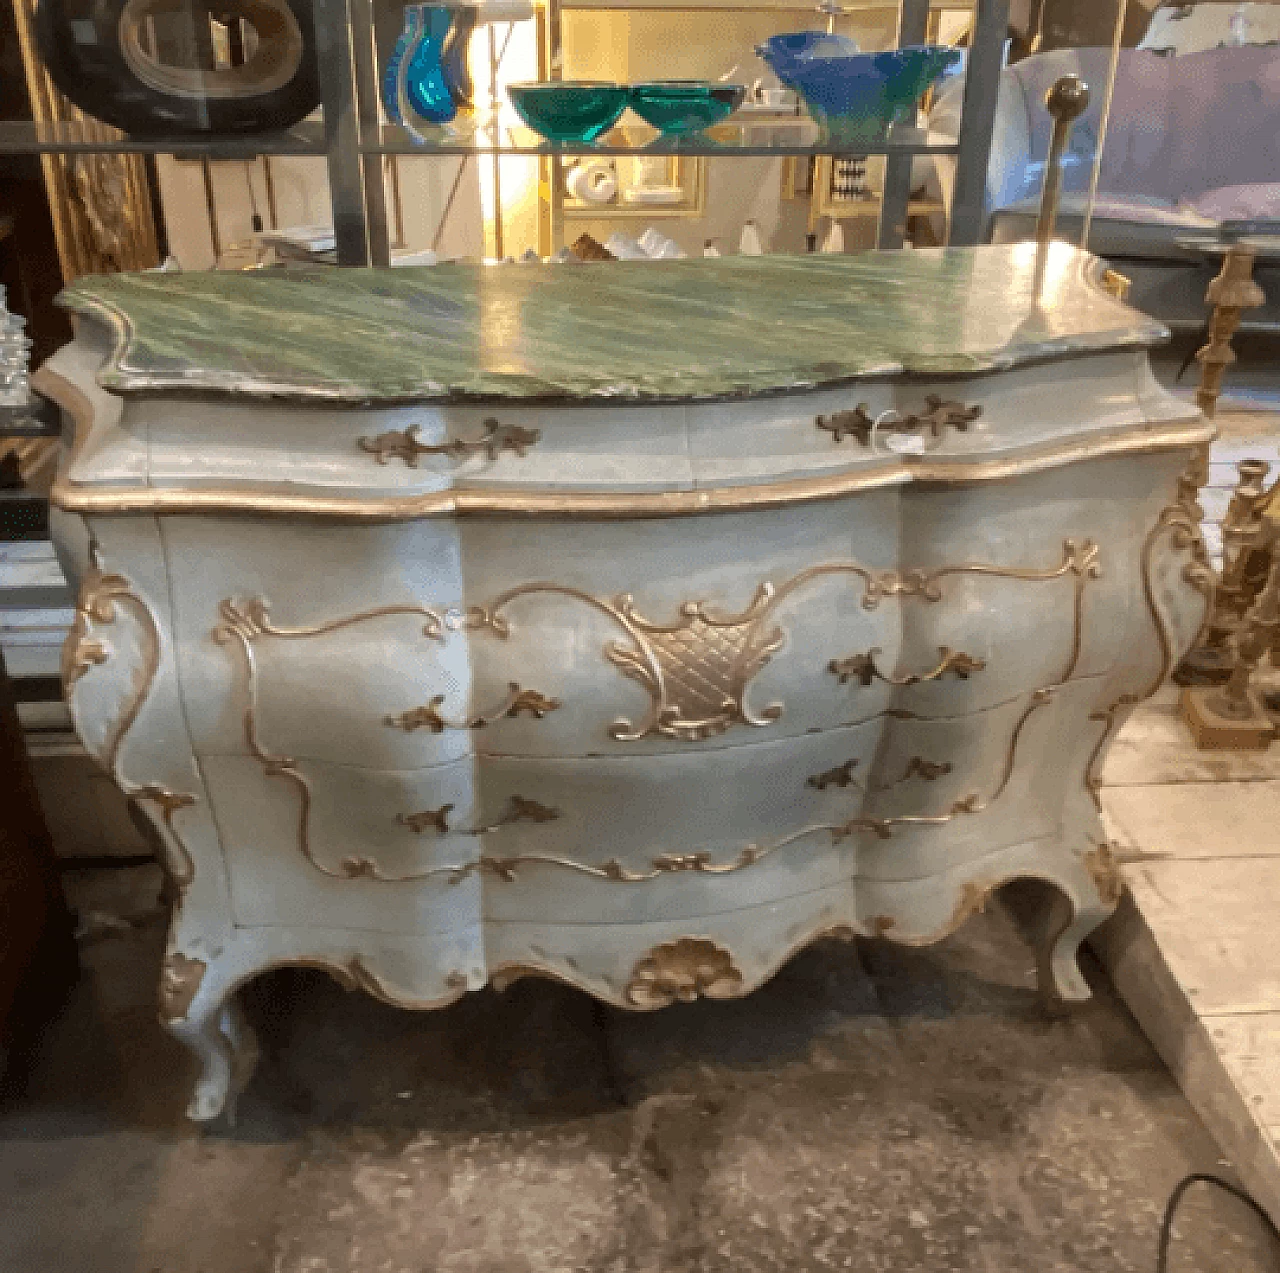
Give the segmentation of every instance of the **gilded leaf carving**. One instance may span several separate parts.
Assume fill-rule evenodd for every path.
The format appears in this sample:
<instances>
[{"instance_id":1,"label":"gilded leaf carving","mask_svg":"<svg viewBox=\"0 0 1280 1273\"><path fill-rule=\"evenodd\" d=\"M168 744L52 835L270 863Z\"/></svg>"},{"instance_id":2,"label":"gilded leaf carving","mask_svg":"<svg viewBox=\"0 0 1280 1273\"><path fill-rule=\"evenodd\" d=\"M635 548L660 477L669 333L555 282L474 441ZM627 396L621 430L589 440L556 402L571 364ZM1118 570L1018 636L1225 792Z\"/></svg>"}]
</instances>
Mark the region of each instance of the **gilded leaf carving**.
<instances>
[{"instance_id":1,"label":"gilded leaf carving","mask_svg":"<svg viewBox=\"0 0 1280 1273\"><path fill-rule=\"evenodd\" d=\"M675 1002L691 1002L700 997L719 999L732 998L742 993L744 980L728 950L709 939L685 937L656 947L636 964L625 991L627 1000L636 1007L647 1008L665 1007Z\"/></svg>"}]
</instances>

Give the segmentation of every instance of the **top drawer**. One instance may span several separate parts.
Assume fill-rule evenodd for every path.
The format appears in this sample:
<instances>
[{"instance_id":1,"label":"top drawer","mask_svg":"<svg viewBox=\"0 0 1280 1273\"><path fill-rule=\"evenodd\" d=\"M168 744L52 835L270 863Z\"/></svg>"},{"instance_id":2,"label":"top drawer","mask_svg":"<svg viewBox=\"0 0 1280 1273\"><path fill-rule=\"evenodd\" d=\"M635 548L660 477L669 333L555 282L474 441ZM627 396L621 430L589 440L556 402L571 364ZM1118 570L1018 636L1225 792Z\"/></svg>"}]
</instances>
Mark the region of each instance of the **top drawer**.
<instances>
[{"instance_id":1,"label":"top drawer","mask_svg":"<svg viewBox=\"0 0 1280 1273\"><path fill-rule=\"evenodd\" d=\"M867 380L839 390L690 408L689 442L694 479L699 487L730 486L837 473L859 467L939 461L963 464L1026 453L1133 429L1190 413L1153 391L1144 353L1124 352L963 379Z\"/></svg>"},{"instance_id":2,"label":"top drawer","mask_svg":"<svg viewBox=\"0 0 1280 1273\"><path fill-rule=\"evenodd\" d=\"M566 486L585 491L624 489L638 491L688 490L692 485L684 407L535 408L516 403L487 408L423 406L364 409L270 405L234 405L138 399L127 404L125 423L149 438L151 482L156 486L192 489L285 484L326 494L391 498L478 487L533 489Z\"/></svg>"},{"instance_id":3,"label":"top drawer","mask_svg":"<svg viewBox=\"0 0 1280 1273\"><path fill-rule=\"evenodd\" d=\"M377 501L471 492L501 499L504 494L554 492L658 494L780 482L924 464L964 465L1062 448L1185 415L1187 410L1150 391L1144 353L1124 351L969 378L861 381L840 389L680 405L544 406L514 403L485 407L422 406L363 408L135 399L126 403L116 431L145 442L149 485L168 490L285 492Z\"/></svg>"}]
</instances>

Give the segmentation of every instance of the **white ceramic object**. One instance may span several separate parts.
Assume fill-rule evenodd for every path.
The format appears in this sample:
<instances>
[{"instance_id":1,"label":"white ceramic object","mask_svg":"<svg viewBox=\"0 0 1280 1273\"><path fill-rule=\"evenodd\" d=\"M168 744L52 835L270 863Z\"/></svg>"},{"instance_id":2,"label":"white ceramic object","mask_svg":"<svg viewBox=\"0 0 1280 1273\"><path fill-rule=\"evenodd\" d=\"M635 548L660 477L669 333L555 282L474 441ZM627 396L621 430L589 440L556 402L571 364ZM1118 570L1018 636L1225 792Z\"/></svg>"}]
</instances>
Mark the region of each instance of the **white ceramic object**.
<instances>
[{"instance_id":1,"label":"white ceramic object","mask_svg":"<svg viewBox=\"0 0 1280 1273\"><path fill-rule=\"evenodd\" d=\"M1104 749L1131 706L1156 689L1200 626L1205 603L1193 488L1179 480L1210 428L1153 382L1142 348L1122 347L1126 311L1102 301L1089 342L1051 339L1040 353L966 376L872 374L856 383L714 401L355 405L105 392L98 378L128 365L88 318L40 377L77 421L54 495L56 540L81 597L62 667L81 739L155 822L179 899L161 979L162 1017L201 1059L191 1117L216 1118L246 1079L255 1053L233 992L270 966L311 964L393 1003L427 1008L526 973L548 974L630 1009L747 993L820 934L877 936L919 945L948 935L1004 881L1030 875L1054 886L1041 946L1044 989L1072 1001L1089 993L1074 959L1082 939L1115 908L1121 885L1098 815L1096 782ZM869 445L865 420L922 437L915 456ZM484 294L526 295L529 268L481 275ZM524 449L480 446L493 417L520 431ZM642 294L655 275L617 266Z\"/></svg>"}]
</instances>

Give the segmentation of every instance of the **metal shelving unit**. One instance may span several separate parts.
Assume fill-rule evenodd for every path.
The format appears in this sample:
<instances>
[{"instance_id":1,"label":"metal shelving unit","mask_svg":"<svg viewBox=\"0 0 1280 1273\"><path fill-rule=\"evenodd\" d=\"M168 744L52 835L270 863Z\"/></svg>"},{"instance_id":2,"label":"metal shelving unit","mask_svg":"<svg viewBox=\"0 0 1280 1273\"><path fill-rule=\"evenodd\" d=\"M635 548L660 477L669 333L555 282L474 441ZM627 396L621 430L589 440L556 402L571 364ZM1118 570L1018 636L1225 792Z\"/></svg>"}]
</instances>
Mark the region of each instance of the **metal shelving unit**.
<instances>
[{"instance_id":1,"label":"metal shelving unit","mask_svg":"<svg viewBox=\"0 0 1280 1273\"><path fill-rule=\"evenodd\" d=\"M321 156L326 153L323 129L319 123L304 122L285 132L244 137L222 137L199 142L186 138L103 135L116 131L78 121L35 122L27 121L0 121L0 154L166 154L215 160L236 160L268 155L295 156Z\"/></svg>"},{"instance_id":2,"label":"metal shelving unit","mask_svg":"<svg viewBox=\"0 0 1280 1273\"><path fill-rule=\"evenodd\" d=\"M564 19L567 14L601 12L613 14L650 13L766 14L793 18L815 14L834 33L840 20L880 13L898 13L897 46L936 41L942 13L952 11L972 12L991 9L979 0L847 0L757 0L756 4L735 0L545 0L539 14L542 77L559 79L565 62ZM872 155L886 155L885 189L879 204L877 246L901 247L906 237L911 161L917 155L958 155L959 145L934 143L915 128L885 144L842 149L823 142L815 124L801 116L790 119L797 135L793 141L751 144L766 128L777 133L779 120L771 124L739 115L725 127L739 134L718 147L647 145L644 153L679 153L721 158L733 155L756 156L860 158ZM580 210L566 203L564 166L554 156L544 165L541 186L544 204L550 215L550 247L561 242L565 217L612 219L614 209ZM592 154L625 155L637 153L632 148L594 147ZM991 26L990 13L985 13L984 39Z\"/></svg>"},{"instance_id":3,"label":"metal shelving unit","mask_svg":"<svg viewBox=\"0 0 1280 1273\"><path fill-rule=\"evenodd\" d=\"M0 123L0 154L169 154L212 161L278 155L325 157L339 266L389 265L390 257L383 156L522 156L542 158L561 173L560 158L573 153L512 129L423 145L382 121L371 0L316 0L317 43L323 96L321 117L278 134L208 139L112 136L113 131L69 121L54 124ZM960 136L954 144L936 144L918 136L847 152L822 142L814 128L797 127L795 140L752 141L762 126L746 118L719 129L713 143L643 142L636 146L596 145L588 153L612 155L670 154L730 158L735 156L886 155L886 169L877 240L881 247L900 246L905 238L911 163L915 155L954 155L957 171L949 220L951 244L977 243L1008 13L1008 0L975 0ZM691 5L645 0L545 0L539 14L552 66L563 13L597 8L731 12L778 10L815 13L815 23L833 14L898 9L897 45L922 43L929 35L931 11L969 6L968 0L899 0L855 0L846 6L802 0L762 0L762 4L700 0Z\"/></svg>"},{"instance_id":4,"label":"metal shelving unit","mask_svg":"<svg viewBox=\"0 0 1280 1273\"><path fill-rule=\"evenodd\" d=\"M557 51L563 48L562 15L567 10L611 9L679 11L751 12L780 10L815 14L815 22L824 21L833 13L898 10L897 46L916 44L927 40L933 11L969 7L974 11L960 133L956 142L939 144L920 137L845 150L822 142L813 126L793 142L754 143L743 138L764 125L737 119L722 127L713 144L653 142L625 146L601 143L581 148L556 147L513 129L496 136L482 130L468 138L418 144L400 129L386 127L378 117L377 65L367 0L321 0L351 12L349 63L355 100L340 104L355 140L355 156L330 150L330 172L339 161L350 175L360 165L361 193L356 195L354 181L343 192L335 189L335 216L348 235L338 234L340 264L388 264L389 258L380 159L381 155L508 156L540 157L550 162L549 181L562 180L561 158L584 154L629 156L663 154L725 158L736 156L885 155L887 160L877 239L879 247L900 247L905 239L912 157L927 154L955 156L956 175L949 219L949 243L977 244L999 80L1008 25L1008 0L942 1L902 0L897 4L859 0L848 6L799 0L792 4L769 0L756 4L702 0L692 4L639 0L543 0L538 12L547 72L558 64Z\"/></svg>"}]
</instances>

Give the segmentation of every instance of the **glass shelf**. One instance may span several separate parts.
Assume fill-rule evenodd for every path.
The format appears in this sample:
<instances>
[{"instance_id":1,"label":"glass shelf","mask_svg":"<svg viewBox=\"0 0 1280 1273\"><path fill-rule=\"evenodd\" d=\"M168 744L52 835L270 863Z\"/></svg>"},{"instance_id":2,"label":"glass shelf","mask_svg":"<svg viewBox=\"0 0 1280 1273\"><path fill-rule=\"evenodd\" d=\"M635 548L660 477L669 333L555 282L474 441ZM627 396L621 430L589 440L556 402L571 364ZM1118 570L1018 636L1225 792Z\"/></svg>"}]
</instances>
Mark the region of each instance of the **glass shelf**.
<instances>
[{"instance_id":1,"label":"glass shelf","mask_svg":"<svg viewBox=\"0 0 1280 1273\"><path fill-rule=\"evenodd\" d=\"M142 153L205 157L215 160L249 158L264 155L322 156L326 153L322 122L306 120L284 133L242 136L164 138L158 137L109 136L110 131L100 124L88 124L72 121L47 122L13 121L0 122L0 154L113 153Z\"/></svg>"},{"instance_id":2,"label":"glass shelf","mask_svg":"<svg viewBox=\"0 0 1280 1273\"><path fill-rule=\"evenodd\" d=\"M752 119L721 126L699 137L668 138L642 126L626 127L595 143L556 144L544 140L527 128L518 127L498 129L480 127L470 134L440 132L425 142L418 142L401 126L387 125L381 128L378 143L363 145L363 153L420 156L498 155L531 157L596 155L613 156L660 155L722 157L752 156L769 157L829 155L855 157L869 155L954 155L959 146L946 136L927 137L921 130L905 130L885 141L873 144L838 144L822 139L818 127L808 118L790 116L770 119Z\"/></svg>"}]
</instances>

